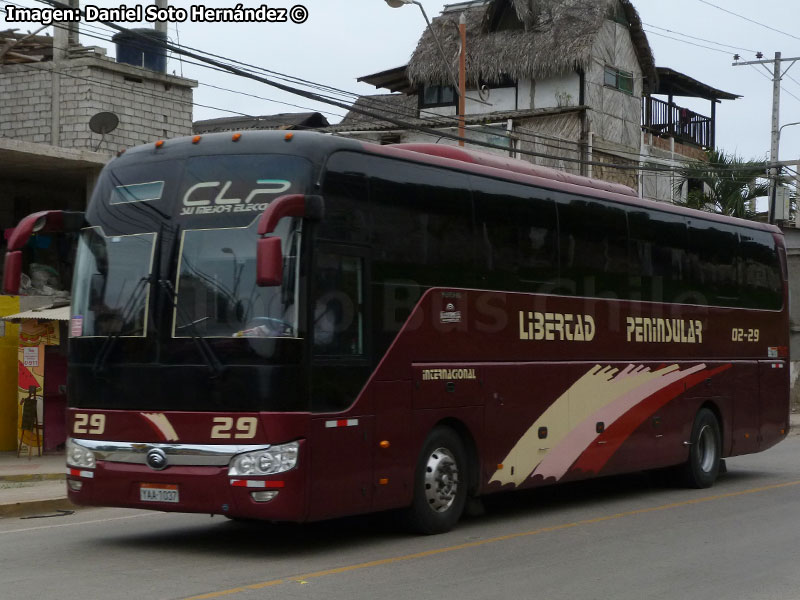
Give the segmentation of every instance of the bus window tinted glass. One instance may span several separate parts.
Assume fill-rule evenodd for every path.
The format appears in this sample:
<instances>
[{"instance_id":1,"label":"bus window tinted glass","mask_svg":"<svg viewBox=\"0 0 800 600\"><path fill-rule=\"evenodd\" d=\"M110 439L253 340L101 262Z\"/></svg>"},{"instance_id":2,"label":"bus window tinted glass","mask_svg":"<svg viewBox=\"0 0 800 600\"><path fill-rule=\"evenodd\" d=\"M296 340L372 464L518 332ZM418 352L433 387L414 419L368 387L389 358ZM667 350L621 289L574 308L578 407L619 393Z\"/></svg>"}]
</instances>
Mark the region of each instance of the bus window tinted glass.
<instances>
[{"instance_id":1,"label":"bus window tinted glass","mask_svg":"<svg viewBox=\"0 0 800 600\"><path fill-rule=\"evenodd\" d=\"M476 262L482 278L481 287L492 289L547 293L551 291L558 275L557 224L556 208L553 200L544 197L545 191L499 181L472 177L477 227L477 257Z\"/></svg>"},{"instance_id":2,"label":"bus window tinted glass","mask_svg":"<svg viewBox=\"0 0 800 600\"><path fill-rule=\"evenodd\" d=\"M691 289L696 298L687 297L685 302L693 304L704 304L722 306L737 306L741 304L739 296L737 268L738 256L738 235L736 230L725 224L691 218L688 222L688 272Z\"/></svg>"},{"instance_id":3,"label":"bus window tinted glass","mask_svg":"<svg viewBox=\"0 0 800 600\"><path fill-rule=\"evenodd\" d=\"M560 285L565 293L615 298L627 296L629 275L627 222L625 210L613 204L600 202L584 198L569 198L561 197L558 203L561 280Z\"/></svg>"},{"instance_id":4,"label":"bus window tinted glass","mask_svg":"<svg viewBox=\"0 0 800 600\"><path fill-rule=\"evenodd\" d=\"M778 310L782 307L782 285L779 262L773 237L769 232L754 230L741 230L740 235L741 242L739 259L740 291L743 305L754 308Z\"/></svg>"},{"instance_id":5,"label":"bus window tinted glass","mask_svg":"<svg viewBox=\"0 0 800 600\"><path fill-rule=\"evenodd\" d=\"M688 240L686 223L682 216L652 210L632 208L629 213L632 270L631 298L657 302L685 302L690 286L688 281L687 248Z\"/></svg>"},{"instance_id":6,"label":"bus window tinted glass","mask_svg":"<svg viewBox=\"0 0 800 600\"><path fill-rule=\"evenodd\" d=\"M373 176L370 180L373 258L376 265L376 277L385 276L414 280L422 285L471 285L473 268L472 215L471 200L464 177L441 170L402 161L373 158L370 170Z\"/></svg>"},{"instance_id":7,"label":"bus window tinted glass","mask_svg":"<svg viewBox=\"0 0 800 600\"><path fill-rule=\"evenodd\" d=\"M325 200L325 215L318 229L318 237L348 243L366 243L369 238L369 214L368 181L365 174L351 170L358 166L353 164L353 155L349 153L336 153L329 159L323 185L323 196Z\"/></svg>"},{"instance_id":8,"label":"bus window tinted glass","mask_svg":"<svg viewBox=\"0 0 800 600\"><path fill-rule=\"evenodd\" d=\"M363 267L363 259L356 256L347 256L318 252L316 259L316 265L314 275L316 296L314 306L313 335L314 353L318 356L359 356L364 354Z\"/></svg>"}]
</instances>

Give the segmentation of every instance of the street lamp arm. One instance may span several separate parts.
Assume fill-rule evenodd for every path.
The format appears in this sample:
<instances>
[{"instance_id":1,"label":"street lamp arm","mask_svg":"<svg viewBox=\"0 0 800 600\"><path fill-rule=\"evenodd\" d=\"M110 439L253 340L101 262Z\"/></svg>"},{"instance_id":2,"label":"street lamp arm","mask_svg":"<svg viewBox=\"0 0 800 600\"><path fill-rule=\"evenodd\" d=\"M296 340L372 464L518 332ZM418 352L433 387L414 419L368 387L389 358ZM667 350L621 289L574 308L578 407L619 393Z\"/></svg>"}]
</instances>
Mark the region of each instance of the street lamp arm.
<instances>
[{"instance_id":1,"label":"street lamp arm","mask_svg":"<svg viewBox=\"0 0 800 600\"><path fill-rule=\"evenodd\" d=\"M427 25L427 27L434 39L449 76L454 87L455 93L459 94L459 84L447 59L442 45L422 4L417 0L386 0L388 5L394 7L398 7L404 4L413 4L417 5L422 13Z\"/></svg>"},{"instance_id":2,"label":"street lamp arm","mask_svg":"<svg viewBox=\"0 0 800 600\"><path fill-rule=\"evenodd\" d=\"M789 123L782 125L779 129L779 135L783 128L790 126L796 125L800 125L800 120L799 122L795 122Z\"/></svg>"}]
</instances>

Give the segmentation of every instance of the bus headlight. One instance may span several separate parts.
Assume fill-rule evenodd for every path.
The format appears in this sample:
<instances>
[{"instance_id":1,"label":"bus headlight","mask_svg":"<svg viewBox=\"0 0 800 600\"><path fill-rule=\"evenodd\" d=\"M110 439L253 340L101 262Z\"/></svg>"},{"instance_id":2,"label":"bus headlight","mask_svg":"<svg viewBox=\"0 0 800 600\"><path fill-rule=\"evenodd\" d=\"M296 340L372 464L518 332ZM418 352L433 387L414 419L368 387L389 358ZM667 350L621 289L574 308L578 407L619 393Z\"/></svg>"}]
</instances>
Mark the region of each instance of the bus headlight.
<instances>
[{"instance_id":1,"label":"bus headlight","mask_svg":"<svg viewBox=\"0 0 800 600\"><path fill-rule=\"evenodd\" d=\"M233 458L229 466L228 475L233 476L258 475L268 475L280 473L293 469L297 464L299 448L299 442L291 442L286 444L272 446L268 448L238 455Z\"/></svg>"},{"instance_id":2,"label":"bus headlight","mask_svg":"<svg viewBox=\"0 0 800 600\"><path fill-rule=\"evenodd\" d=\"M96 467L96 462L94 453L90 450L76 443L70 438L68 438L66 444L66 461L67 465L82 468L92 469Z\"/></svg>"}]
</instances>

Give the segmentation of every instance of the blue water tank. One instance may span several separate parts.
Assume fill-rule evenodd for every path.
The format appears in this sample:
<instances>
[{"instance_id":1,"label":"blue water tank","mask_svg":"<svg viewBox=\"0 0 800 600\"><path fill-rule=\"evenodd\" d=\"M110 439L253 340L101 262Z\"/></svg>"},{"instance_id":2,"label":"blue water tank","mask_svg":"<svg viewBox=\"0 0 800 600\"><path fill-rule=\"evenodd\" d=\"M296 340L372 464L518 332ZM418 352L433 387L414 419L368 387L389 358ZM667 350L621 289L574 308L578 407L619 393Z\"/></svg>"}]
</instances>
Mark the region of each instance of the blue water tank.
<instances>
[{"instance_id":1,"label":"blue water tank","mask_svg":"<svg viewBox=\"0 0 800 600\"><path fill-rule=\"evenodd\" d=\"M116 58L117 62L145 68L162 73L166 73L167 60L165 44L167 40L166 32L161 32L150 29L139 28L115 34L112 39L116 46Z\"/></svg>"}]
</instances>

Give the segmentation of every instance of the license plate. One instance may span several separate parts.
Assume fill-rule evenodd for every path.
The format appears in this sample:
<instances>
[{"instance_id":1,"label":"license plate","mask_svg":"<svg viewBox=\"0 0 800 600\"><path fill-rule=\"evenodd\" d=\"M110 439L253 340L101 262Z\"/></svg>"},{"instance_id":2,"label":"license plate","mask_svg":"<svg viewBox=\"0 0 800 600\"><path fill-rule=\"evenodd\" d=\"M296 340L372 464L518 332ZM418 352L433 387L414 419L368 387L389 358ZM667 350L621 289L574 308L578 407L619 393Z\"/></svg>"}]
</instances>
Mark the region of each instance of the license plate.
<instances>
[{"instance_id":1,"label":"license plate","mask_svg":"<svg viewBox=\"0 0 800 600\"><path fill-rule=\"evenodd\" d=\"M179 497L178 486L170 484L156 484L142 483L140 486L140 500L146 502L158 502L179 503Z\"/></svg>"}]
</instances>

